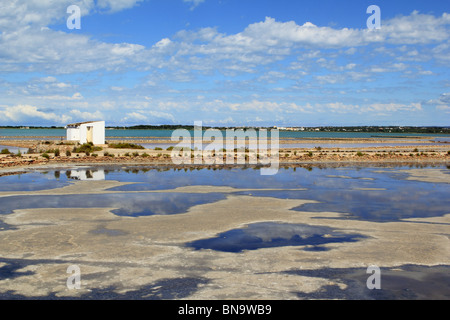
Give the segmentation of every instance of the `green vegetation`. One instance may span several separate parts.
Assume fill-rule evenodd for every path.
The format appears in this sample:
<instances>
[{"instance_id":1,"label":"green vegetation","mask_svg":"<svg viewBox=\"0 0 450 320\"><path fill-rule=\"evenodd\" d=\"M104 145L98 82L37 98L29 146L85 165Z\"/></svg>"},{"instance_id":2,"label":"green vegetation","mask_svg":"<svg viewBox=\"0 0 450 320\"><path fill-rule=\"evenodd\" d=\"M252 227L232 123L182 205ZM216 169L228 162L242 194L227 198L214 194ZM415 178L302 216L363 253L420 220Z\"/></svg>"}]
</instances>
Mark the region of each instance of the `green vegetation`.
<instances>
[{"instance_id":1,"label":"green vegetation","mask_svg":"<svg viewBox=\"0 0 450 320\"><path fill-rule=\"evenodd\" d=\"M62 142L57 143L57 145L75 145L75 143L73 142L66 142L60 141Z\"/></svg>"},{"instance_id":2,"label":"green vegetation","mask_svg":"<svg viewBox=\"0 0 450 320\"><path fill-rule=\"evenodd\" d=\"M360 157L365 155L363 154L365 153L363 153L359 151L355 154L358 156Z\"/></svg>"},{"instance_id":3,"label":"green vegetation","mask_svg":"<svg viewBox=\"0 0 450 320\"><path fill-rule=\"evenodd\" d=\"M95 151L99 151L103 150L102 147L92 145L94 144L92 143L86 143L82 145L77 147L75 146L72 151L74 153L86 153L86 155L88 155L93 152Z\"/></svg>"},{"instance_id":4,"label":"green vegetation","mask_svg":"<svg viewBox=\"0 0 450 320\"><path fill-rule=\"evenodd\" d=\"M131 143L112 143L108 145L110 148L121 149L145 149L143 146Z\"/></svg>"},{"instance_id":5,"label":"green vegetation","mask_svg":"<svg viewBox=\"0 0 450 320\"><path fill-rule=\"evenodd\" d=\"M8 150L10 149L5 149L7 148L3 149L2 149L0 153L1 154L10 154L12 153Z\"/></svg>"},{"instance_id":6,"label":"green vegetation","mask_svg":"<svg viewBox=\"0 0 450 320\"><path fill-rule=\"evenodd\" d=\"M44 154L40 155L48 160L50 157L47 153L42 153Z\"/></svg>"}]
</instances>

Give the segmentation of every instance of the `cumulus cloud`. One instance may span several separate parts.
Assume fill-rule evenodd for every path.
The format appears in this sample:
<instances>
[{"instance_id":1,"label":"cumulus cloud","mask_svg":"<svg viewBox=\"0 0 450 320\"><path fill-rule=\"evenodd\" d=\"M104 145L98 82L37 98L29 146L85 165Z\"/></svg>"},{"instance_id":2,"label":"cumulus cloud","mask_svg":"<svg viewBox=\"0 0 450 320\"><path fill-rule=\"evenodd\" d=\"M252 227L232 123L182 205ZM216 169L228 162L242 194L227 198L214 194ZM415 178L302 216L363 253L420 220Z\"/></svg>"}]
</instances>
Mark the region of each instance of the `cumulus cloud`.
<instances>
[{"instance_id":1,"label":"cumulus cloud","mask_svg":"<svg viewBox=\"0 0 450 320\"><path fill-rule=\"evenodd\" d=\"M71 110L70 113L76 120L89 120L89 121L93 120L97 120L104 119L104 115L99 111L91 112L84 111L84 112L74 109L75 110Z\"/></svg>"},{"instance_id":2,"label":"cumulus cloud","mask_svg":"<svg viewBox=\"0 0 450 320\"><path fill-rule=\"evenodd\" d=\"M435 43L441 46L435 48L431 53L448 60L448 44L443 42L450 37L449 27L450 23L449 13L439 17L415 12L408 16L397 17L383 22L383 28L376 32L371 32L366 29L359 29L323 27L307 22L300 25L293 21L281 22L267 16L264 21L251 24L241 32L234 34L219 33L215 28L205 28L195 31L180 31L172 38L164 38L151 47L130 43L108 43L97 41L86 35L52 30L46 27L59 15L54 10L60 10L61 2L54 8L51 0L40 2L16 1L0 13L5 17L5 31L0 34L0 72L22 72L26 64L26 72L50 72L58 74L104 70L115 71L131 69L146 70L155 70L162 69L175 70L180 80L184 79L193 80L185 73L192 72L212 72L218 70L227 75L254 72L257 67L280 61L294 53L306 54L315 52L319 54L322 49L335 49L356 50L355 48L375 43L380 44L388 43L402 45ZM112 12L135 6L140 0L123 0L119 1L105 0L96 2L79 0L78 2L89 14L100 8L109 8ZM192 1L193 5L198 5L201 1ZM36 29L35 24L41 25Z\"/></svg>"},{"instance_id":3,"label":"cumulus cloud","mask_svg":"<svg viewBox=\"0 0 450 320\"><path fill-rule=\"evenodd\" d=\"M33 106L34 102L41 103L46 100L55 108L79 108L96 105L102 108L102 98L84 99L83 84L68 80L62 75L101 71L144 71L149 73L144 82L133 88L121 83L108 84L108 90L114 98L123 95L123 102L116 101L107 108L118 111L119 118L138 121L150 120L175 121L182 112L192 110L227 111L221 119L237 119L234 115L243 111L251 113L267 112L270 119L287 114L376 112L385 113L422 111L422 104L406 103L372 103L367 105L360 102L343 103L332 97L324 102L325 89L351 92L351 88L336 88L350 83L360 85L393 73L405 75L409 72L419 76L430 75L436 70L417 64L432 60L446 67L450 66L450 30L450 14L436 16L414 12L409 15L383 20L382 28L373 32L366 29L339 28L315 25L311 22L279 21L271 17L249 25L238 33L227 34L210 27L190 31L184 30L171 37L166 37L149 46L133 43L112 43L99 41L85 34L51 30L49 26L68 17L61 14L69 4L79 4L83 16L100 12L112 13L139 5L143 0L60 0L15 0L3 5L0 13L0 72L41 73L47 75L21 84L1 80L0 93L9 106L0 110L5 119L23 119L21 115L26 109L37 118L59 122L63 117L92 120L108 114L74 110L58 115L52 112L46 113ZM170 97L173 92L184 94L183 89L172 84L189 83L190 89L200 83L195 81L199 76L210 76L219 73L229 78L207 78L214 90L194 89L194 95L218 94L213 98L209 95L202 102L162 100L129 102L140 87L141 97L162 91ZM316 94L319 87L322 103L282 102L278 100L259 100L258 95L280 92ZM445 95L435 105L443 111L449 104ZM224 90L240 97L231 102L226 101ZM183 0L194 8L204 2L203 0ZM244 74L248 78L243 80L233 77ZM256 94L256 99L249 94L246 98L242 92ZM371 57L384 57L375 61ZM120 111L120 107L133 110ZM91 97L90 91L84 96Z\"/></svg>"},{"instance_id":4,"label":"cumulus cloud","mask_svg":"<svg viewBox=\"0 0 450 320\"><path fill-rule=\"evenodd\" d=\"M43 120L54 123L65 123L71 120L71 117L67 115L59 115L55 113L51 112L45 112L35 106L29 105L15 105L17 106L7 107L0 109L0 118L4 123L9 122L16 123L20 121L32 121L34 122Z\"/></svg>"}]
</instances>

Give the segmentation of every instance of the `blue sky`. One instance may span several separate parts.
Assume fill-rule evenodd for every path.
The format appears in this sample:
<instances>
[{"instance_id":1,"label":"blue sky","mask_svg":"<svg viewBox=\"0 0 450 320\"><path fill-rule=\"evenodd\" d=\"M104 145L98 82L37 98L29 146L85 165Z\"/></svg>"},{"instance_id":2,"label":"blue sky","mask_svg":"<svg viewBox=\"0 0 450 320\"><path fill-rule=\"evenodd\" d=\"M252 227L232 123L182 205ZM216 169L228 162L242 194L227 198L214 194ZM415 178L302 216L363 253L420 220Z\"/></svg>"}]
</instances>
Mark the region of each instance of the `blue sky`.
<instances>
[{"instance_id":1,"label":"blue sky","mask_svg":"<svg viewBox=\"0 0 450 320\"><path fill-rule=\"evenodd\" d=\"M314 1L260 0L17 0L0 5L0 125L63 125L71 122L103 119L110 125L160 124L193 124L196 120L214 126L259 126L394 125L450 125L450 2L441 0L409 1L320 0ZM365 22L372 15L366 13L367 7L374 4L381 8L381 29L369 31ZM74 4L81 9L81 29L68 30L66 22L68 18L67 7Z\"/></svg>"}]
</instances>

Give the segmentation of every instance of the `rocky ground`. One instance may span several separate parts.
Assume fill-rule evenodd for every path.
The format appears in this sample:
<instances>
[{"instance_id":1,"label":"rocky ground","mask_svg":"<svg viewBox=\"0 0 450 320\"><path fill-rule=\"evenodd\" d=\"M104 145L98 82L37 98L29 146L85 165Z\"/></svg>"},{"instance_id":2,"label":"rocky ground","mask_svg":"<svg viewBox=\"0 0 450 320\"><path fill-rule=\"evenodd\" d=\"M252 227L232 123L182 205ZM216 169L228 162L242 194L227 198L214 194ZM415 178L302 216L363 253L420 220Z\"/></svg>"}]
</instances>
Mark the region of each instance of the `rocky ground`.
<instances>
[{"instance_id":1,"label":"rocky ground","mask_svg":"<svg viewBox=\"0 0 450 320\"><path fill-rule=\"evenodd\" d=\"M355 143L355 139L341 139L337 140L326 140L329 143L336 144L340 147L330 148L291 148L287 147L279 149L278 160L280 164L290 164L314 162L395 162L429 163L433 162L444 163L450 160L450 145L446 144L427 145L424 140L423 145L399 146L390 146L396 143L403 143L408 142L417 144L418 140L403 140L386 142L381 140L359 139L358 143L386 143L386 146L370 147L346 147L346 144ZM73 152L74 145L56 141L50 142L35 140L24 141L19 140L15 141L0 141L0 145L8 145L14 147L28 148L30 152L25 154L0 154L0 168L15 167L34 165L62 163L124 163L161 164L168 165L173 163L170 150L140 149L120 149L112 148L107 145L101 146L101 150L88 153L81 152L79 153ZM226 159L227 155L235 158L232 164L259 164L261 159L255 153L226 152L221 162L220 155L205 157L203 164L208 165L217 165L230 164ZM191 152L184 152L185 159L184 164L194 163L195 151ZM299 140L291 140L279 141L285 145L293 143L299 144ZM316 143L323 142L324 140L301 140L301 142ZM134 140L129 143L139 143L141 140ZM59 155L54 153L57 148ZM242 162L237 161L242 158Z\"/></svg>"}]
</instances>

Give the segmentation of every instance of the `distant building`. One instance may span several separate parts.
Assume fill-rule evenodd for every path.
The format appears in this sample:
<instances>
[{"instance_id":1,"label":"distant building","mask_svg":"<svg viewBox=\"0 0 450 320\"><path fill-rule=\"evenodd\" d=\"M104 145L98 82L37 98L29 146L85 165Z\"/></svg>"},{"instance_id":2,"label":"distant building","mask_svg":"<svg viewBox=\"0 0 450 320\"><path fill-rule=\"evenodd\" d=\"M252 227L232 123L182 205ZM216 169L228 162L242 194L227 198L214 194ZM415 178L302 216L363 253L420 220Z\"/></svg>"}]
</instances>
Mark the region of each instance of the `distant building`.
<instances>
[{"instance_id":1,"label":"distant building","mask_svg":"<svg viewBox=\"0 0 450 320\"><path fill-rule=\"evenodd\" d=\"M96 145L100 145L105 144L105 121L92 121L88 122L83 122L70 124L66 125L66 135L68 141L76 141L82 143L87 143L91 142Z\"/></svg>"}]
</instances>

